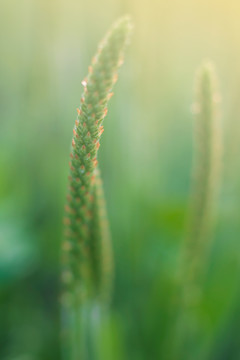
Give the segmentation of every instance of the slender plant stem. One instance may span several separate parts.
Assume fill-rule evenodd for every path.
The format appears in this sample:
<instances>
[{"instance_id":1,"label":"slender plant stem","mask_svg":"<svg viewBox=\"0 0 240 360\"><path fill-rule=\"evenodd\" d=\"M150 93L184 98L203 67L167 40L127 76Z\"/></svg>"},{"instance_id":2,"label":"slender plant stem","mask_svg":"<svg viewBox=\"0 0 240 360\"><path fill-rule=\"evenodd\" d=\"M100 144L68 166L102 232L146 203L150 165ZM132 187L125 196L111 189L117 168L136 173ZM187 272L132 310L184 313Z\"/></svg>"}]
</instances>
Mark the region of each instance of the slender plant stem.
<instances>
[{"instance_id":1,"label":"slender plant stem","mask_svg":"<svg viewBox=\"0 0 240 360\"><path fill-rule=\"evenodd\" d=\"M217 198L220 174L219 173L221 161L221 139L218 102L219 102L219 95L217 91L217 83L214 68L211 63L206 63L198 70L196 85L196 101L194 105L195 122L194 141L195 149L192 187L189 216L187 230L187 234L183 245L181 263L179 271L179 289L180 302L179 314L177 318L177 343L176 348L178 355L175 352L175 359L188 359L190 354L200 346L195 345L201 342L199 332L199 310L203 295L203 278L208 266L208 254L213 235L214 209Z\"/></svg>"}]
</instances>

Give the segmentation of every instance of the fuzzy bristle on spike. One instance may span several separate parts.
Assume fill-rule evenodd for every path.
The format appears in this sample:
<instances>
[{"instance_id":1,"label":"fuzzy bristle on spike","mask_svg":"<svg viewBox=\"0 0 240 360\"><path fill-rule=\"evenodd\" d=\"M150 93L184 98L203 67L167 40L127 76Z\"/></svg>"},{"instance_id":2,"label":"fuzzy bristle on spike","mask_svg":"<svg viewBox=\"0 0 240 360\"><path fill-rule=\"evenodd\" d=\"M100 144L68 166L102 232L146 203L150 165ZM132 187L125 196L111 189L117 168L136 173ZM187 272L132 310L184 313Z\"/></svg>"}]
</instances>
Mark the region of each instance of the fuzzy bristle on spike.
<instances>
[{"instance_id":1,"label":"fuzzy bristle on spike","mask_svg":"<svg viewBox=\"0 0 240 360\"><path fill-rule=\"evenodd\" d=\"M101 136L104 131L104 128L103 128L99 130L99 136Z\"/></svg>"},{"instance_id":2,"label":"fuzzy bristle on spike","mask_svg":"<svg viewBox=\"0 0 240 360\"><path fill-rule=\"evenodd\" d=\"M85 87L87 86L87 79L85 79L80 83Z\"/></svg>"},{"instance_id":3,"label":"fuzzy bristle on spike","mask_svg":"<svg viewBox=\"0 0 240 360\"><path fill-rule=\"evenodd\" d=\"M111 98L114 94L115 93L111 92L107 95L107 99L110 100Z\"/></svg>"}]
</instances>

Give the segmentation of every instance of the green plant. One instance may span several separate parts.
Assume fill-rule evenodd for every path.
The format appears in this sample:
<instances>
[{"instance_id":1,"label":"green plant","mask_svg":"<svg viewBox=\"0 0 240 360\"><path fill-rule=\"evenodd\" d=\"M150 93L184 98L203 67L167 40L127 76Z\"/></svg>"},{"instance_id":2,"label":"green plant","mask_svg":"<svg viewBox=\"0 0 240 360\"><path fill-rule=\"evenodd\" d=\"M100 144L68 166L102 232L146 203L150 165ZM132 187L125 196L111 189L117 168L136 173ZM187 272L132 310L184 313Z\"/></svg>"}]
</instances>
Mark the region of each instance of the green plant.
<instances>
[{"instance_id":1,"label":"green plant","mask_svg":"<svg viewBox=\"0 0 240 360\"><path fill-rule=\"evenodd\" d=\"M64 322L65 336L71 336L67 343L67 357L78 359L82 356L86 357L86 352L83 356L84 349L83 338L87 332L86 327L82 330L84 320L83 309L88 309L90 303L105 303L110 293L112 273L112 254L103 193L97 158L97 154L100 144L99 140L103 131L103 120L107 114L107 106L109 99L113 96L112 89L117 79L117 72L123 61L123 54L125 46L128 40L131 24L128 17L124 17L115 24L103 40L96 55L92 61L87 78L82 81L84 88L80 106L77 110L78 114L73 131L72 148L70 163L69 190L67 198L65 225L65 240L63 244L63 272L62 276L64 284L63 300L65 317Z\"/></svg>"},{"instance_id":2,"label":"green plant","mask_svg":"<svg viewBox=\"0 0 240 360\"><path fill-rule=\"evenodd\" d=\"M217 88L217 82L214 68L211 63L207 62L202 65L198 72L196 84L196 101L193 108L195 116L195 127L194 136L195 154L191 197L186 238L183 245L182 262L180 272L180 282L182 298L180 313L180 337L182 346L189 349L193 346L195 350L198 347L193 345L196 340L197 336L196 332L199 327L197 316L203 295L203 278L207 268L207 258L212 236L212 230L214 219L214 206L216 202L219 185L221 157L221 139L219 115L219 96Z\"/></svg>"},{"instance_id":3,"label":"green plant","mask_svg":"<svg viewBox=\"0 0 240 360\"><path fill-rule=\"evenodd\" d=\"M219 173L221 161L221 140L219 116L219 108L218 104L219 100L215 70L212 64L207 62L198 70L196 85L196 103L194 104L195 120L195 156L192 188L188 228L186 240L186 245L189 259L191 259L193 268L191 274L192 278L197 277L202 263L203 258L209 246L209 240L211 236L211 232L213 219L213 208L216 201L219 185Z\"/></svg>"}]
</instances>

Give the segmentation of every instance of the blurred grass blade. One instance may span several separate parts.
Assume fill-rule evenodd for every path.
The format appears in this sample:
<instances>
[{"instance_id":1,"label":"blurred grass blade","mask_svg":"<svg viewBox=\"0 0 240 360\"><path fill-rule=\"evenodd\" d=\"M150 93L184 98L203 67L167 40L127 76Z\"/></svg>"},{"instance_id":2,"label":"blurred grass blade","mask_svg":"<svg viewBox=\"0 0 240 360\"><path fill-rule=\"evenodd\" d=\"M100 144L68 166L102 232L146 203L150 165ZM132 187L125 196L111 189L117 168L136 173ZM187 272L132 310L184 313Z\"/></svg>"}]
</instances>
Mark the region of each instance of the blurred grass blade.
<instances>
[{"instance_id":1,"label":"blurred grass blade","mask_svg":"<svg viewBox=\"0 0 240 360\"><path fill-rule=\"evenodd\" d=\"M90 258L92 262L92 266L94 279L96 286L96 296L103 300L107 302L109 299L111 292L113 272L113 260L111 243L109 226L107 216L106 207L102 183L100 173L98 168L96 174L96 178L94 190L93 215L93 225L91 230L90 251Z\"/></svg>"},{"instance_id":2,"label":"blurred grass blade","mask_svg":"<svg viewBox=\"0 0 240 360\"><path fill-rule=\"evenodd\" d=\"M188 262L186 264L189 270L191 269L189 276L194 280L204 266L204 259L212 236L212 232L214 215L214 208L217 198L219 188L221 155L221 137L219 113L219 94L217 88L217 81L214 67L209 61L202 65L198 72L196 82L196 103L194 104L195 120L195 132L194 136L195 150L192 191L191 196L188 230L186 241L186 249Z\"/></svg>"},{"instance_id":3,"label":"blurred grass blade","mask_svg":"<svg viewBox=\"0 0 240 360\"><path fill-rule=\"evenodd\" d=\"M186 238L183 247L182 267L180 273L180 282L182 297L179 322L180 345L183 352L180 356L186 356L186 348L191 355L200 346L197 333L201 327L198 322L200 305L202 297L203 285L203 275L207 268L207 257L213 235L214 209L217 198L220 177L221 151L221 137L219 115L219 97L215 72L213 65L208 62L202 65L198 72L196 82L196 103L194 104L195 124L194 142L195 146L195 154L189 218Z\"/></svg>"}]
</instances>

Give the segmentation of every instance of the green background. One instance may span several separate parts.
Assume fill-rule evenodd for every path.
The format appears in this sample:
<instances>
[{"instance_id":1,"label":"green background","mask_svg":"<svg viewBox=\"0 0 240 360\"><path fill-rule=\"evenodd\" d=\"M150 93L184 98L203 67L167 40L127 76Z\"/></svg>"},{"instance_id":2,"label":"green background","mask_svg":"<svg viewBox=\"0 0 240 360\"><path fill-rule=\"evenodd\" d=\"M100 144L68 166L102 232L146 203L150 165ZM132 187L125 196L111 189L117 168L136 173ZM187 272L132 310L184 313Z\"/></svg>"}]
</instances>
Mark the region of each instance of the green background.
<instances>
[{"instance_id":1,"label":"green background","mask_svg":"<svg viewBox=\"0 0 240 360\"><path fill-rule=\"evenodd\" d=\"M134 31L109 109L99 155L113 241L115 264L115 281L111 315L101 331L100 360L118 360L168 359L168 351L172 345L174 289L174 279L181 242L184 236L189 197L193 147L192 141L193 119L191 108L193 97L195 71L204 59L212 59L216 65L220 85L224 150L221 193L218 209L216 230L205 282L205 295L201 309L202 335L186 353L201 353L200 359L223 360L240 359L240 288L239 284L240 264L240 167L240 105L239 101L240 79L240 5L237 0L169 0L91 0L85 1L67 0L2 0L0 7L0 46L0 240L0 358L4 360L51 360L60 359L59 259L62 236L62 221L66 192L69 154L73 126L82 91L81 80L87 75L87 69L99 41L116 18L127 13L131 15L134 23Z\"/></svg>"}]
</instances>

